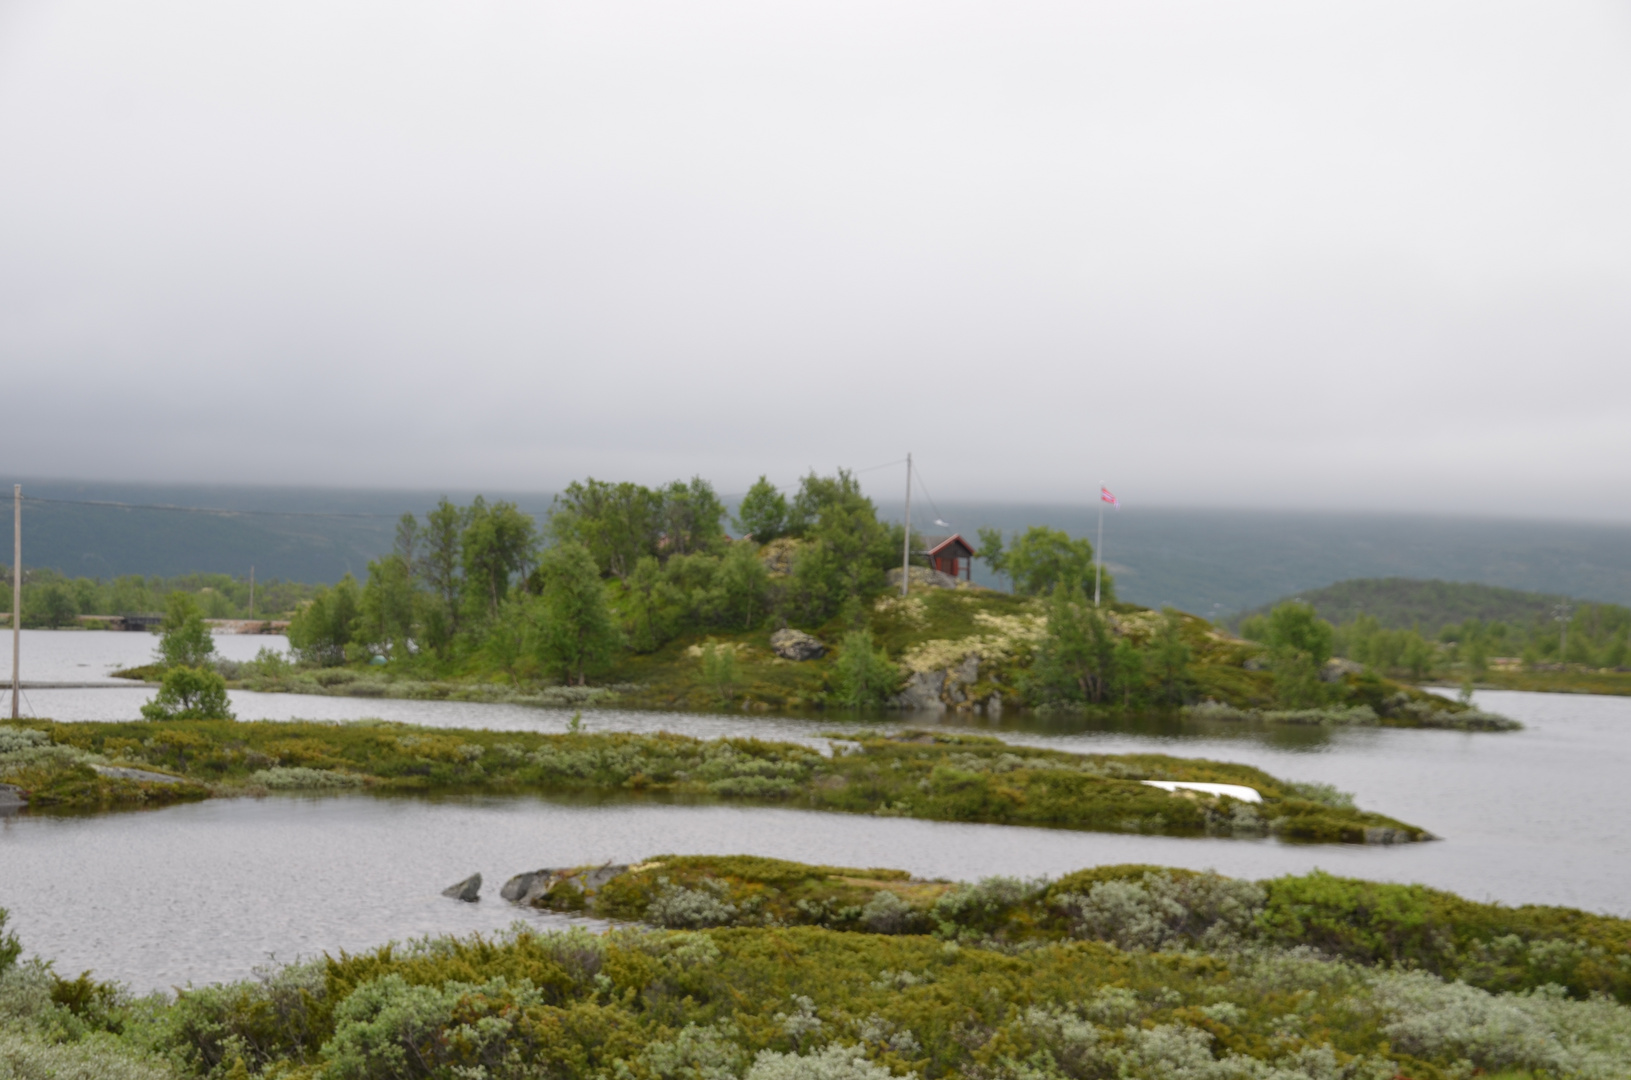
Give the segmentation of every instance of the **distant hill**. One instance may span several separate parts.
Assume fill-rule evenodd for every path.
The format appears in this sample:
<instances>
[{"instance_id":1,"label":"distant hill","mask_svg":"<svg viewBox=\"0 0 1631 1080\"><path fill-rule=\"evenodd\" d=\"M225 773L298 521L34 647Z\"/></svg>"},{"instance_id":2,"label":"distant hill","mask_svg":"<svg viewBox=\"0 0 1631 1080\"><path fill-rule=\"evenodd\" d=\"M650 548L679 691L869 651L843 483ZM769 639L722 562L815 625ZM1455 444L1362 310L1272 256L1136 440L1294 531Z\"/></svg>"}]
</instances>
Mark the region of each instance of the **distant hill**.
<instances>
[{"instance_id":1,"label":"distant hill","mask_svg":"<svg viewBox=\"0 0 1631 1080\"><path fill-rule=\"evenodd\" d=\"M422 514L432 509L443 494L463 505L477 493L464 491L297 488L237 485L143 484L24 480L24 566L51 568L67 575L106 579L127 574L171 576L203 572L246 577L253 565L258 579L332 584L348 572L364 578L368 562L391 549L397 520L403 512ZM488 500L508 498L524 511L542 517L551 503L551 494L487 491ZM6 537L0 561L10 564L10 493L0 511ZM217 513L182 512L183 507L222 511Z\"/></svg>"},{"instance_id":2,"label":"distant hill","mask_svg":"<svg viewBox=\"0 0 1631 1080\"><path fill-rule=\"evenodd\" d=\"M1252 614L1266 614L1274 605L1296 599L1312 605L1321 617L1336 625L1346 624L1362 614L1373 616L1385 629L1419 629L1430 636L1448 624L1460 624L1471 618L1523 628L1551 621L1558 603L1580 604L1568 597L1478 584L1392 577L1350 580L1284 597L1244 613L1233 621L1236 625Z\"/></svg>"}]
</instances>

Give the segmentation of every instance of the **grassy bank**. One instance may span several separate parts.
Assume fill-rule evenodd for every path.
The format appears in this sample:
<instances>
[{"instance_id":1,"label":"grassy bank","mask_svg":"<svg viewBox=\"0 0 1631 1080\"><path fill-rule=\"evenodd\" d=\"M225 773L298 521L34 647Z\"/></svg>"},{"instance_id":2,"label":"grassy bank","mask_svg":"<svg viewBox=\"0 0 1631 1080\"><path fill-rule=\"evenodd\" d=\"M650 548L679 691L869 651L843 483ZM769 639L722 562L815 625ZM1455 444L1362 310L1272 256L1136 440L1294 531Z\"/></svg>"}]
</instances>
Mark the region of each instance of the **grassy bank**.
<instances>
[{"instance_id":1,"label":"grassy bank","mask_svg":"<svg viewBox=\"0 0 1631 1080\"><path fill-rule=\"evenodd\" d=\"M37 809L91 809L280 790L614 794L689 800L726 800L836 812L1180 836L1272 836L1308 842L1392 842L1425 839L1424 829L1357 809L1337 792L1285 782L1249 766L1148 754L1086 755L1015 746L991 738L934 734L838 741L830 758L802 745L745 739L702 740L669 734L547 734L416 728L403 725L209 721L56 724L41 721L0 730L0 779L21 788ZM1140 783L1148 779L1249 785L1263 795L1261 805L1185 792L1175 794ZM110 766L160 770L177 778L175 783L107 775Z\"/></svg>"},{"instance_id":2,"label":"grassy bank","mask_svg":"<svg viewBox=\"0 0 1631 1080\"><path fill-rule=\"evenodd\" d=\"M913 882L899 872L806 866L757 859L668 857L602 890L608 906L686 929L623 928L604 935L517 930L491 938L432 939L264 970L257 979L140 999L85 975L73 981L0 950L0 1066L14 1075L146 1080L248 1078L562 1080L1009 1080L1463 1080L1476 1075L1512 1080L1624 1080L1631 1057L1631 1011L1624 1003L1627 922L1549 908L1500 909L1433 892L1312 875L1258 883L1129 867L1098 868L1051 881ZM858 905L866 926L834 928Z\"/></svg>"}]
</instances>

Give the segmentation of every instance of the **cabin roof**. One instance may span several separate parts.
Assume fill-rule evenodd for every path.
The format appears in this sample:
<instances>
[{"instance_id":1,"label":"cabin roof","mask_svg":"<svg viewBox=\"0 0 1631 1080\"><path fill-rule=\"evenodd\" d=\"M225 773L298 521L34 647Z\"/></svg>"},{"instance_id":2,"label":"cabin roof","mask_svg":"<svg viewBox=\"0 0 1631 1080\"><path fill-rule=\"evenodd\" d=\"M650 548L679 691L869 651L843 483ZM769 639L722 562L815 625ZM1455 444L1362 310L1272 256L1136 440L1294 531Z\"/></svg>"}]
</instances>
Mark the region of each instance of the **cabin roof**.
<instances>
[{"instance_id":1,"label":"cabin roof","mask_svg":"<svg viewBox=\"0 0 1631 1080\"><path fill-rule=\"evenodd\" d=\"M958 533L949 535L927 536L919 536L920 549L931 556L936 555L955 545L961 549L961 557L972 558L977 556L977 551Z\"/></svg>"}]
</instances>

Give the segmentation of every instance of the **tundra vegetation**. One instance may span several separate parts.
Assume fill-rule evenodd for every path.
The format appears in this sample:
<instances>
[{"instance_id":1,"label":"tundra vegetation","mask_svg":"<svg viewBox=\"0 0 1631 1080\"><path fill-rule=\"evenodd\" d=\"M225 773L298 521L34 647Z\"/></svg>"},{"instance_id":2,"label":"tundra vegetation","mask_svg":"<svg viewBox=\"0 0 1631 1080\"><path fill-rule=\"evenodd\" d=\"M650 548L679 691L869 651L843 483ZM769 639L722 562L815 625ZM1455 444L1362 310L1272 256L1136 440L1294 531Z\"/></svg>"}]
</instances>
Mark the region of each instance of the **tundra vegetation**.
<instances>
[{"instance_id":1,"label":"tundra vegetation","mask_svg":"<svg viewBox=\"0 0 1631 1080\"><path fill-rule=\"evenodd\" d=\"M1013 582L1013 591L920 586L905 598L889 583L906 539L900 526L882 522L852 474L807 475L790 498L761 478L743 501L729 538L723 504L701 478L657 488L588 479L561 493L543 529L508 502L443 503L423 518L403 517L393 553L369 565L367 578L322 589L294 615L289 631L293 659L266 653L251 663L213 665L229 681L257 690L718 709L777 710L917 708L989 711L1015 707L1080 714L1199 708L1218 718L1483 727L1502 725L1463 705L1404 687L1366 670L1333 669L1326 625L1290 609L1273 615L1273 640L1248 642L1177 610L1156 612L1117 600L1112 576L1097 577L1091 543L1042 526L1006 537L983 529L981 557ZM808 632L822 644L821 656L795 661L777 654L770 636L785 627ZM143 673L156 678L168 660Z\"/></svg>"},{"instance_id":2,"label":"tundra vegetation","mask_svg":"<svg viewBox=\"0 0 1631 1080\"><path fill-rule=\"evenodd\" d=\"M1351 800L1323 789L1279 780L1253 767L1153 754L1081 755L1011 745L986 737L923 733L833 740L831 757L802 744L619 733L545 734L421 728L381 723L345 724L176 720L159 723L26 723L0 727L0 781L20 788L33 809L93 809L282 790L408 792L593 793L676 800L727 800L835 812L1165 835L1266 836L1305 842L1405 842L1428 838L1422 828L1354 808ZM1261 804L1151 787L1144 779L1244 785L1260 792ZM137 781L106 774L106 766L126 766L169 774L176 780Z\"/></svg>"},{"instance_id":3,"label":"tundra vegetation","mask_svg":"<svg viewBox=\"0 0 1631 1080\"><path fill-rule=\"evenodd\" d=\"M23 961L0 916L0 1067L8 1077L226 1080L237 1077L619 1080L942 1080L1432 1080L1621 1080L1631 1066L1631 923L1565 909L1477 904L1431 890L1312 875L1254 882L1141 866L1098 867L1051 881L995 878L964 884L916 881L897 871L811 866L756 858L659 856L613 879L590 898L563 888L545 904L626 921L605 933L541 931L523 922L501 935L426 939L258 970L251 979L140 997L86 973L70 979L40 960Z\"/></svg>"}]
</instances>

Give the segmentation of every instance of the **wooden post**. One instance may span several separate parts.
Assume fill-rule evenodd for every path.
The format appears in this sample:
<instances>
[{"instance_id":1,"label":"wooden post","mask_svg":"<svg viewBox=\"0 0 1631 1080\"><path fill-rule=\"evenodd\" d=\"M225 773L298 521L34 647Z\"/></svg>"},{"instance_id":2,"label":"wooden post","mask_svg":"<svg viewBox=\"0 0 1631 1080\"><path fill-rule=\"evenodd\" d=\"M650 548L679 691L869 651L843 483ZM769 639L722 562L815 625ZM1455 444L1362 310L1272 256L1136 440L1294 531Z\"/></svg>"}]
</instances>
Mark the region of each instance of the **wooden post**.
<instances>
[{"instance_id":1,"label":"wooden post","mask_svg":"<svg viewBox=\"0 0 1631 1080\"><path fill-rule=\"evenodd\" d=\"M12 619L13 637L13 662L11 716L14 720L19 719L20 673L21 549L21 483L14 485L14 542Z\"/></svg>"},{"instance_id":2,"label":"wooden post","mask_svg":"<svg viewBox=\"0 0 1631 1080\"><path fill-rule=\"evenodd\" d=\"M255 569L252 564L250 571L249 580L249 593L248 616L251 621L254 617L254 601Z\"/></svg>"}]
</instances>

